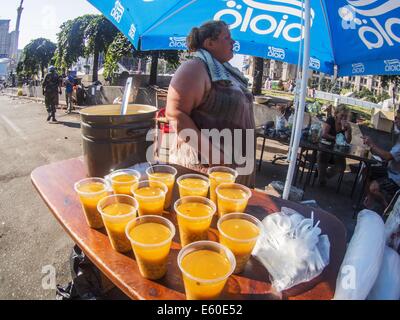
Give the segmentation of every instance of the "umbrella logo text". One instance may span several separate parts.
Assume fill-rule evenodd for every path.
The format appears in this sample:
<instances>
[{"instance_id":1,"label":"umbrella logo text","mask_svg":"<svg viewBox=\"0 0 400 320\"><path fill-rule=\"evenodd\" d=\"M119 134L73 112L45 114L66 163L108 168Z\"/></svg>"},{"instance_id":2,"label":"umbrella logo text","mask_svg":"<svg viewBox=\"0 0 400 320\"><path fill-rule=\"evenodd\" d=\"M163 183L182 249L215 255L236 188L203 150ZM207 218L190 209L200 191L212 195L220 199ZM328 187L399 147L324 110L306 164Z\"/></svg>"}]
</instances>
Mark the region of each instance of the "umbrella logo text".
<instances>
[{"instance_id":1,"label":"umbrella logo text","mask_svg":"<svg viewBox=\"0 0 400 320\"><path fill-rule=\"evenodd\" d=\"M285 50L280 48L272 47L274 46L269 46L268 49L267 56L276 59L285 59L286 53L285 55Z\"/></svg>"},{"instance_id":2,"label":"umbrella logo text","mask_svg":"<svg viewBox=\"0 0 400 320\"><path fill-rule=\"evenodd\" d=\"M186 37L170 37L169 40L170 40L169 45L170 48L187 48Z\"/></svg>"},{"instance_id":3,"label":"umbrella logo text","mask_svg":"<svg viewBox=\"0 0 400 320\"><path fill-rule=\"evenodd\" d=\"M361 74L365 72L365 67L363 63L356 63L352 64L352 73L355 74Z\"/></svg>"},{"instance_id":4,"label":"umbrella logo text","mask_svg":"<svg viewBox=\"0 0 400 320\"><path fill-rule=\"evenodd\" d=\"M240 44L239 41L235 41L234 45L233 46L233 51L235 52L239 52L241 47L240 48Z\"/></svg>"},{"instance_id":5,"label":"umbrella logo text","mask_svg":"<svg viewBox=\"0 0 400 320\"><path fill-rule=\"evenodd\" d=\"M358 35L366 47L371 50L372 49L381 48L386 43L390 46L395 46L394 42L400 43L400 35L394 33L394 25L400 25L400 18L396 17L392 17L383 21L379 21L376 17L388 14L392 11L400 8L400 1L396 0L388 0L384 3L380 2L375 8L370 6L378 1L372 1L365 2L358 0L346 0L350 4L340 8L339 7L338 13L342 20L342 27L345 29L354 29L358 28ZM360 19L357 15L358 14L365 17ZM368 6L368 9L363 9L363 6Z\"/></svg>"},{"instance_id":6,"label":"umbrella logo text","mask_svg":"<svg viewBox=\"0 0 400 320\"><path fill-rule=\"evenodd\" d=\"M312 68L319 70L321 65L320 60L312 57L310 57L309 66Z\"/></svg>"},{"instance_id":7,"label":"umbrella logo text","mask_svg":"<svg viewBox=\"0 0 400 320\"><path fill-rule=\"evenodd\" d=\"M388 72L400 72L400 60L398 59L393 59L389 60L384 60L385 66L385 71Z\"/></svg>"},{"instance_id":8,"label":"umbrella logo text","mask_svg":"<svg viewBox=\"0 0 400 320\"><path fill-rule=\"evenodd\" d=\"M130 38L133 40L135 36L136 32L136 28L133 23L130 28L129 33L128 33Z\"/></svg>"},{"instance_id":9,"label":"umbrella logo text","mask_svg":"<svg viewBox=\"0 0 400 320\"><path fill-rule=\"evenodd\" d=\"M114 7L111 12L110 15L114 18L117 23L121 23L120 22L124 13L125 9L122 5L120 1L116 0L115 3Z\"/></svg>"},{"instance_id":10,"label":"umbrella logo text","mask_svg":"<svg viewBox=\"0 0 400 320\"><path fill-rule=\"evenodd\" d=\"M241 32L247 32L249 28L253 32L260 35L268 35L272 34L273 38L278 38L282 36L285 40L292 42L299 42L304 36L304 31L300 21L302 14L301 2L288 0L274 0L272 4L263 3L251 0L241 0L246 6L237 3L237 1L226 1L227 8L217 12L214 17L214 20L229 20L230 29L235 29L239 27ZM295 23L290 23L289 16L293 16L297 18ZM271 13L283 14L278 22L279 17L271 15ZM315 15L314 10L311 10L311 24ZM262 14L254 14L255 8L257 11L262 10Z\"/></svg>"}]
</instances>

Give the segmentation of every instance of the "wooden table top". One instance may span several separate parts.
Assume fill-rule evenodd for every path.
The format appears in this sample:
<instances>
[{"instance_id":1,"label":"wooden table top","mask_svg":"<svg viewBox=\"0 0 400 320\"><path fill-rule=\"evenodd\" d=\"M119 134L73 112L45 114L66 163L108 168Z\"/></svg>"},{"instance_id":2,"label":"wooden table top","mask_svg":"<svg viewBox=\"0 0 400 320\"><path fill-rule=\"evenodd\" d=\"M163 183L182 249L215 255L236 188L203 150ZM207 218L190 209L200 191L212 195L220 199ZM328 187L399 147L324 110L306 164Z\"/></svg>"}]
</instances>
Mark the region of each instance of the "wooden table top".
<instances>
[{"instance_id":1,"label":"wooden table top","mask_svg":"<svg viewBox=\"0 0 400 320\"><path fill-rule=\"evenodd\" d=\"M183 280L177 264L177 256L180 249L178 230L173 242L168 263L168 270L166 276L161 280L153 281L142 278L139 272L133 253L123 254L117 252L112 249L105 230L95 230L88 227L78 198L73 188L75 182L86 177L86 173L82 157L54 163L37 168L31 173L31 180L46 204L59 222L72 239L84 252L95 265L119 288L132 299L185 299ZM268 214L279 211L282 206L293 208L308 218L314 210L314 218L321 220L320 226L323 234L327 234L331 243L330 256L330 263L325 269L320 276L309 282L301 284L279 294L272 288L267 270L252 257L241 275L231 275L220 299L331 299L334 294L337 275L345 253L346 245L346 230L343 224L334 216L322 210L308 207L292 202L273 197L261 192L253 190L253 195L250 200L246 212L255 216L261 220ZM209 239L217 241L218 235L216 228L216 221L213 221L212 227L209 233ZM178 175L190 172L187 168L175 166L178 170ZM166 215L176 226L176 218L174 212ZM175 198L178 193L175 189Z\"/></svg>"}]
</instances>

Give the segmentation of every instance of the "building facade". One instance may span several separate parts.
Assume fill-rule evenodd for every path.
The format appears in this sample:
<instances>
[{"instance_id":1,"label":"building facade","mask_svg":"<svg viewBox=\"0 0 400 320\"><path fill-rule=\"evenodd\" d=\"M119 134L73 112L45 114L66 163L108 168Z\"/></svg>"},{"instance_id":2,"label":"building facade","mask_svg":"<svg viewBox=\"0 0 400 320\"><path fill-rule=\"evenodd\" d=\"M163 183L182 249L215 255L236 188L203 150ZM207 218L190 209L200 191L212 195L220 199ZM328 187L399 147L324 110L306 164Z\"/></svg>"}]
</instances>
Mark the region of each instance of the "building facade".
<instances>
[{"instance_id":1,"label":"building facade","mask_svg":"<svg viewBox=\"0 0 400 320\"><path fill-rule=\"evenodd\" d=\"M11 40L11 34L9 31L10 24L10 20L0 20L0 58L10 58Z\"/></svg>"},{"instance_id":2,"label":"building facade","mask_svg":"<svg viewBox=\"0 0 400 320\"><path fill-rule=\"evenodd\" d=\"M394 88L394 84L390 84L387 88L383 88L381 77L379 76L355 76L341 77L337 78L335 84L338 89L348 88L354 92L358 92L368 88L374 95L380 95L386 92L391 97L395 96L396 101L400 102L400 88ZM264 61L263 82L269 77L269 79L287 81L296 79L296 66L285 62L266 59ZM318 87L321 82L324 80L332 81L334 77L317 71L309 71L309 78L311 84ZM245 56L244 63L249 67L244 71L250 78L253 74L253 65L251 56Z\"/></svg>"}]
</instances>

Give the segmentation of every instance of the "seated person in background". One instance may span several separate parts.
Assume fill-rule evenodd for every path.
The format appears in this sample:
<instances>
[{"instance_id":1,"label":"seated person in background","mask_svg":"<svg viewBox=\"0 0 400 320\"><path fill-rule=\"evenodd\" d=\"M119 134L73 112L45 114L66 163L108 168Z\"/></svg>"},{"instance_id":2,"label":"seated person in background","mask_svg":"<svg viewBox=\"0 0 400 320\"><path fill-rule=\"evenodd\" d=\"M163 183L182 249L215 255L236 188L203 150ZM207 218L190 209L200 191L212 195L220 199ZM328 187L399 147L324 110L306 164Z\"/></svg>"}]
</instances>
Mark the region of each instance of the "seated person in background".
<instances>
[{"instance_id":1,"label":"seated person in background","mask_svg":"<svg viewBox=\"0 0 400 320\"><path fill-rule=\"evenodd\" d=\"M386 167L372 167L370 175L370 179L371 183L369 184L367 197L364 202L365 207L380 213L387 207L395 194L400 188L400 137L397 137L397 141L390 151L383 150L374 143L370 137L366 136L364 138L364 143L370 147L373 154L377 155L389 163ZM395 128L400 129L400 112L398 111L394 121Z\"/></svg>"},{"instance_id":2,"label":"seated person in background","mask_svg":"<svg viewBox=\"0 0 400 320\"><path fill-rule=\"evenodd\" d=\"M288 125L287 118L285 117L286 113L286 106L284 105L278 105L277 108L278 114L275 121L276 131L282 131L286 129Z\"/></svg>"},{"instance_id":3,"label":"seated person in background","mask_svg":"<svg viewBox=\"0 0 400 320\"><path fill-rule=\"evenodd\" d=\"M324 106L322 107L322 111L326 113L326 119L332 117L333 117L333 106L334 105L330 104L326 106Z\"/></svg>"},{"instance_id":4,"label":"seated person in background","mask_svg":"<svg viewBox=\"0 0 400 320\"><path fill-rule=\"evenodd\" d=\"M341 104L335 109L334 116L328 117L322 128L322 138L335 144L337 134L344 134L347 143L350 143L352 139L352 133L350 123L348 122L349 110L345 105ZM344 172L346 165L346 161L344 157L330 154L322 152L318 152L318 166L319 182L321 186L326 185L327 178L329 179L335 176L336 174Z\"/></svg>"}]
</instances>

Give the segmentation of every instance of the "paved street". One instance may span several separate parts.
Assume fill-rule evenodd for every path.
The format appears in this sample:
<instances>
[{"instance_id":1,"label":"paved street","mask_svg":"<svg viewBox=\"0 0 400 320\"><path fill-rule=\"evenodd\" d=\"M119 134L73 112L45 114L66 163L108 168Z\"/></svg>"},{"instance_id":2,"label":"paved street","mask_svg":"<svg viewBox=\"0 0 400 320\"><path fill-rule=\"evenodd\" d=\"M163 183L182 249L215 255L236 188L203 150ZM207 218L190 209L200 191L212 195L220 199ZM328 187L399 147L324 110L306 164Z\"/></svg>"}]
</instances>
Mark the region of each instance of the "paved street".
<instances>
[{"instance_id":1,"label":"paved street","mask_svg":"<svg viewBox=\"0 0 400 320\"><path fill-rule=\"evenodd\" d=\"M81 142L79 124L79 114L66 115L58 109L57 113L60 124L48 124L45 120L47 115L44 105L24 100L13 99L0 95L0 252L0 299L55 299L55 290L42 290L42 268L47 265L52 265L57 269L56 282L64 285L70 278L68 258L73 244L40 198L30 181L30 172L38 166L81 155Z\"/></svg>"}]
</instances>

